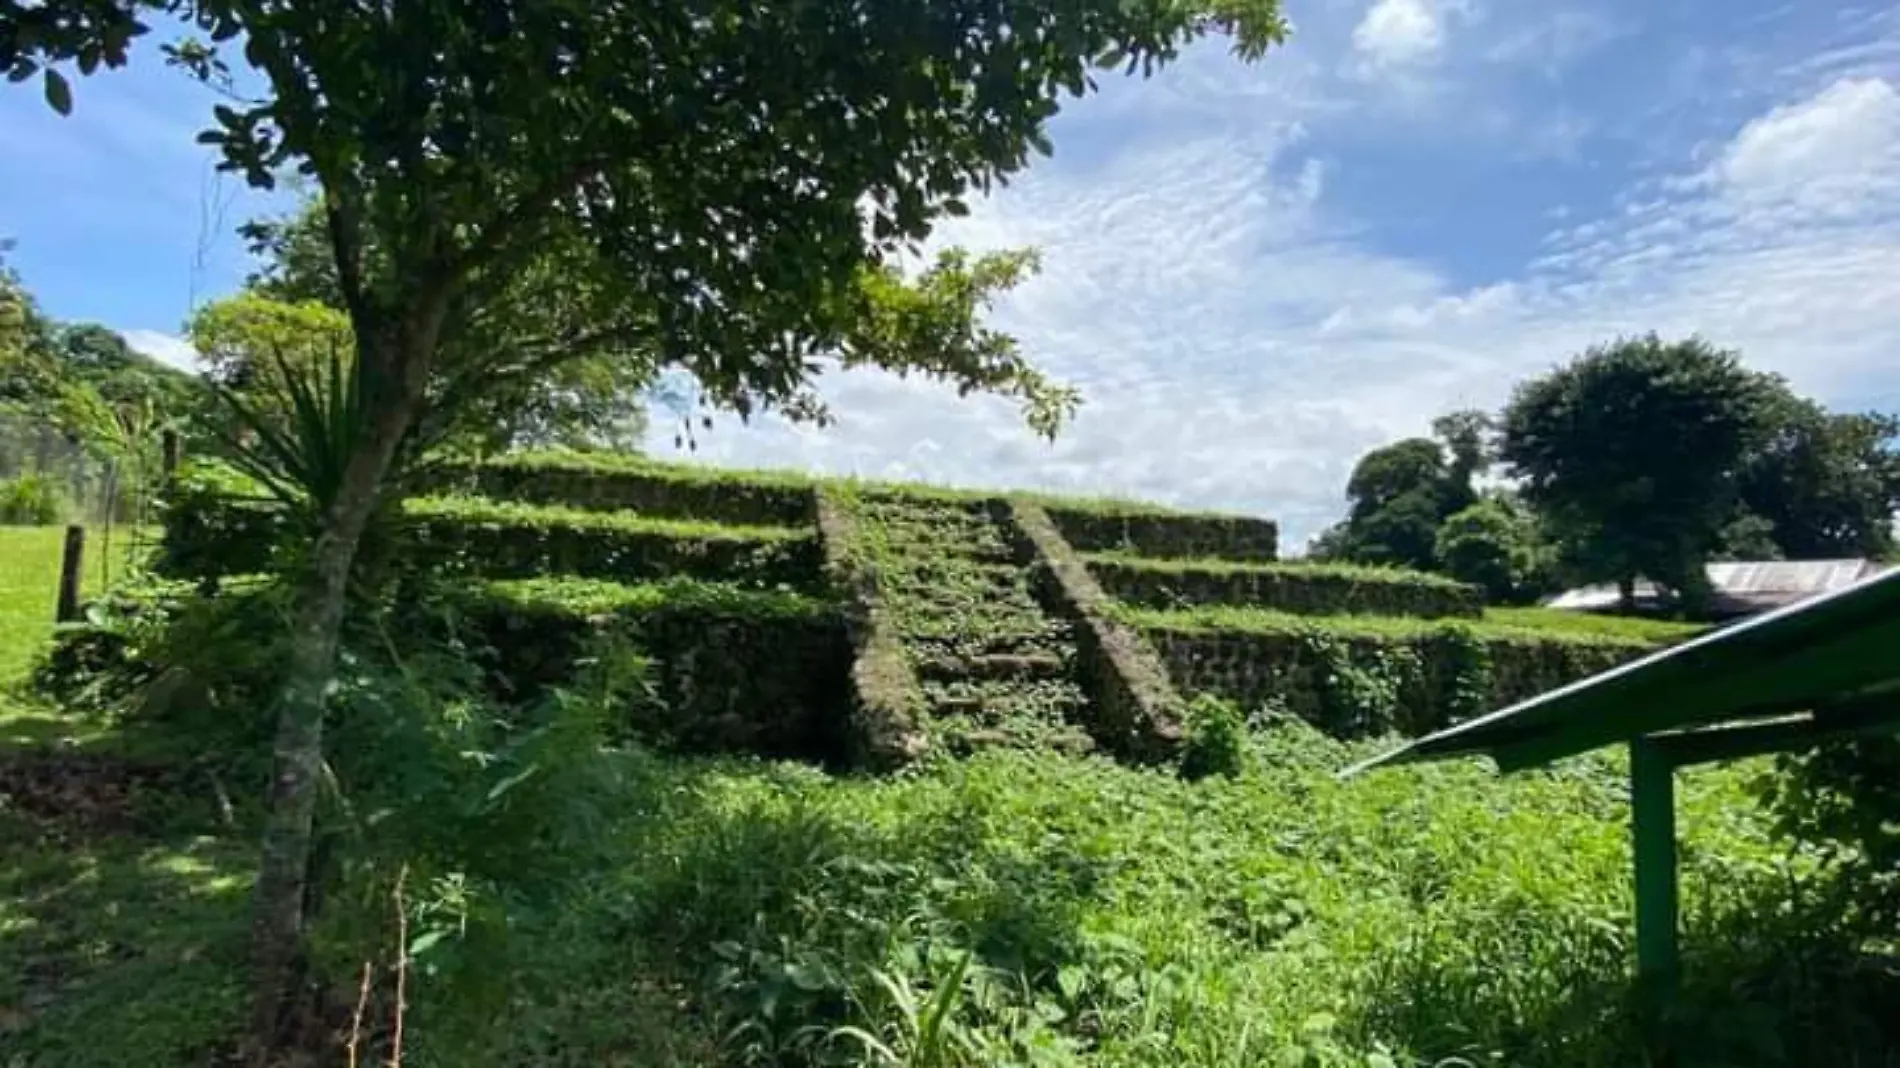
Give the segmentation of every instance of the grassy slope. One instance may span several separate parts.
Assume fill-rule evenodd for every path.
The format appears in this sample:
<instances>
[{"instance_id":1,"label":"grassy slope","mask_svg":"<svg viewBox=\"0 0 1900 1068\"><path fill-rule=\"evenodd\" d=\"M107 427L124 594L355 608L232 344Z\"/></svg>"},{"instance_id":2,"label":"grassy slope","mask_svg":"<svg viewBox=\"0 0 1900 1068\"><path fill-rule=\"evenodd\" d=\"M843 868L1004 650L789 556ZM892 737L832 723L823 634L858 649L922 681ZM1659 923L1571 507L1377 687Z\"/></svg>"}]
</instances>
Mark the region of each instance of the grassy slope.
<instances>
[{"instance_id":1,"label":"grassy slope","mask_svg":"<svg viewBox=\"0 0 1900 1068\"><path fill-rule=\"evenodd\" d=\"M1660 639L1655 633L1613 629L1583 629L1551 625L1549 621L1527 625L1511 617L1499 618L1489 613L1483 620L1428 620L1360 615L1312 616L1244 606L1209 605L1176 610L1148 609L1122 605L1113 610L1117 616L1140 628L1194 632L1223 631L1276 634L1319 628L1348 636L1408 638L1430 635L1451 627L1466 627L1483 637L1501 640L1578 642L1587 644L1652 645Z\"/></svg>"},{"instance_id":2,"label":"grassy slope","mask_svg":"<svg viewBox=\"0 0 1900 1068\"><path fill-rule=\"evenodd\" d=\"M91 1066L203 1063L207 1051L241 1016L241 988L237 957L250 861L248 845L218 840L183 826L150 833L122 828L96 831L67 816L48 820L11 811L0 798L0 1024L0 1064ZM90 761L111 755L114 739L106 725L65 716L37 705L20 693L18 684L50 634L63 540L62 529L0 527L0 761L55 758ZM88 589L100 583L96 542L86 576ZM76 786L70 798L77 805L90 793Z\"/></svg>"},{"instance_id":3,"label":"grassy slope","mask_svg":"<svg viewBox=\"0 0 1900 1068\"><path fill-rule=\"evenodd\" d=\"M995 753L894 778L833 778L806 767L626 757L625 801L601 829L621 858L571 913L532 921L517 945L522 968L556 961L560 980L522 995L482 1054L448 1050L428 975L414 977L410 1065L744 1064L855 999L873 1006L887 1041L903 1044L871 969L920 989L966 945L992 970L953 1024L973 1041L1039 1048L1047 1065L1366 1065L1375 1049L1475 1062L1561 1065L1634 1063L1619 987L1629 950L1624 778L1614 757L1501 780L1476 764L1403 768L1340 784L1332 773L1362 752L1285 726L1258 741L1253 772L1190 786L1162 773L1040 754ZM241 943L247 846L183 830L28 840L0 818L0 1049L42 1066L197 1064L241 1016ZM1682 803L1689 954L1712 977L1724 1018L1773 1021L1768 1009L1737 1008L1720 956L1772 957L1786 875L1742 786L1746 768L1686 775ZM8 573L0 661L16 672L49 630L30 608L50 595L55 555ZM0 561L36 537L1 531ZM1019 1062L996 1050L973 1063Z\"/></svg>"}]
</instances>

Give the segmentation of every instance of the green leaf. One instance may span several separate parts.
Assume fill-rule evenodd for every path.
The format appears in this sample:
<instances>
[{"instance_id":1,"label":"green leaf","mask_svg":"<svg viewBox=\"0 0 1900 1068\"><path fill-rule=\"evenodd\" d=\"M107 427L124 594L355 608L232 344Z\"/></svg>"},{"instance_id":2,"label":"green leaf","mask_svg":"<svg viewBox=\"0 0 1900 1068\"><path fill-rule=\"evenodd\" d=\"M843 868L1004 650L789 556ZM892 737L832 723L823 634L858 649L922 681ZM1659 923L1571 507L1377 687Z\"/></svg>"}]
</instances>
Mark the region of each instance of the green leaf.
<instances>
[{"instance_id":1,"label":"green leaf","mask_svg":"<svg viewBox=\"0 0 1900 1068\"><path fill-rule=\"evenodd\" d=\"M70 87L65 77L53 68L49 67L44 70L44 89L46 102L62 116L70 115L72 107L72 100Z\"/></svg>"},{"instance_id":2,"label":"green leaf","mask_svg":"<svg viewBox=\"0 0 1900 1068\"><path fill-rule=\"evenodd\" d=\"M444 929L435 929L424 932L412 941L408 949L408 956L414 958L423 954L443 940L448 932Z\"/></svg>"}]
</instances>

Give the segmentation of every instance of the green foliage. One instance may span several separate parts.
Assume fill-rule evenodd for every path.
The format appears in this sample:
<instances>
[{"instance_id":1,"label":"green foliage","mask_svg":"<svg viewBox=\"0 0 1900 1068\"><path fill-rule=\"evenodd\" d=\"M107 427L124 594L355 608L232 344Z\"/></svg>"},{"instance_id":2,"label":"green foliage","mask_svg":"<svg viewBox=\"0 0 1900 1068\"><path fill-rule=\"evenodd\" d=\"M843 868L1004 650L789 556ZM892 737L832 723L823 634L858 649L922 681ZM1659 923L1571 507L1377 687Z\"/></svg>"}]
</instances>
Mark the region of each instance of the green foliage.
<instances>
[{"instance_id":1,"label":"green foliage","mask_svg":"<svg viewBox=\"0 0 1900 1068\"><path fill-rule=\"evenodd\" d=\"M1765 525L1779 556L1793 559L1854 557L1885 558L1893 549L1892 516L1900 504L1900 453L1895 446L1900 420L1887 414L1832 414L1813 402L1788 397L1771 438L1750 457L1741 476L1740 495L1745 516ZM1739 558L1764 558L1743 556L1731 540L1729 550Z\"/></svg>"},{"instance_id":2,"label":"green foliage","mask_svg":"<svg viewBox=\"0 0 1900 1068\"><path fill-rule=\"evenodd\" d=\"M290 511L313 519L327 515L343 495L352 452L367 429L369 380L359 363L348 358L340 348L330 347L322 362L304 366L293 366L284 352L273 351L270 358L283 389L280 407L261 404L225 387L216 394L239 429L225 441L231 462Z\"/></svg>"},{"instance_id":3,"label":"green foliage","mask_svg":"<svg viewBox=\"0 0 1900 1068\"><path fill-rule=\"evenodd\" d=\"M1208 695L1201 695L1188 704L1186 724L1187 736L1181 752L1180 770L1183 777L1195 781L1215 774L1233 778L1245 772L1248 755L1246 745L1246 721L1236 705Z\"/></svg>"},{"instance_id":4,"label":"green foliage","mask_svg":"<svg viewBox=\"0 0 1900 1068\"><path fill-rule=\"evenodd\" d=\"M1436 644L1446 665L1445 675L1449 680L1445 697L1446 711L1449 721L1460 722L1491 711L1495 682L1490 645L1470 627L1452 625L1439 632Z\"/></svg>"},{"instance_id":5,"label":"green foliage","mask_svg":"<svg viewBox=\"0 0 1900 1068\"><path fill-rule=\"evenodd\" d=\"M1573 634L1594 634L1635 642L1673 644L1706 632L1709 628L1704 624L1641 617L1623 616L1537 607L1513 607L1496 606L1487 608L1485 618L1489 623L1521 632L1537 631Z\"/></svg>"},{"instance_id":6,"label":"green foliage","mask_svg":"<svg viewBox=\"0 0 1900 1068\"><path fill-rule=\"evenodd\" d=\"M1776 775L1764 775L1757 784L1782 833L1798 842L1823 843L1842 872L1838 904L1849 920L1874 938L1887 938L1900 922L1900 739L1872 738L1823 746L1809 753L1779 756Z\"/></svg>"},{"instance_id":7,"label":"green foliage","mask_svg":"<svg viewBox=\"0 0 1900 1068\"><path fill-rule=\"evenodd\" d=\"M0 525L48 526L59 523L68 512L70 507L59 487L49 478L36 474L24 474L12 479L0 479Z\"/></svg>"},{"instance_id":8,"label":"green foliage","mask_svg":"<svg viewBox=\"0 0 1900 1068\"><path fill-rule=\"evenodd\" d=\"M1115 615L1146 634L1168 664L1176 685L1185 692L1214 694L1250 707L1273 701L1331 733L1347 738L1389 733L1422 734L1599 672L1655 648L1651 643L1620 635L1534 629L1489 621L1400 619L1365 616L1314 617L1222 606L1167 612L1121 607Z\"/></svg>"},{"instance_id":9,"label":"green foliage","mask_svg":"<svg viewBox=\"0 0 1900 1068\"><path fill-rule=\"evenodd\" d=\"M439 574L468 573L500 577L527 577L553 573L632 582L681 575L766 587L779 586L812 590L821 584L817 545L811 533L788 528L729 526L685 520L648 519L640 515L491 501L478 498L418 498L404 502L392 525L404 566Z\"/></svg>"},{"instance_id":10,"label":"green foliage","mask_svg":"<svg viewBox=\"0 0 1900 1068\"><path fill-rule=\"evenodd\" d=\"M1503 416L1500 453L1582 579L1627 582L1644 575L1676 593L1695 612L1708 593L1704 567L1737 500L1739 479L1750 454L1767 439L1776 406L1786 389L1777 381L1744 369L1736 355L1695 339L1671 343L1650 335L1591 348L1570 364L1519 386Z\"/></svg>"},{"instance_id":11,"label":"green foliage","mask_svg":"<svg viewBox=\"0 0 1900 1068\"><path fill-rule=\"evenodd\" d=\"M1123 507L1108 503L1090 505L1060 499L1048 501L1047 511L1061 533L1075 549L1084 552L1127 552L1147 557L1170 558L1210 557L1241 562L1272 562L1277 556L1278 529L1273 521L1252 517L1168 512L1150 507Z\"/></svg>"},{"instance_id":12,"label":"green foliage","mask_svg":"<svg viewBox=\"0 0 1900 1068\"><path fill-rule=\"evenodd\" d=\"M1451 438L1455 464L1447 466L1444 447L1430 438L1405 439L1369 452L1355 465L1346 487L1350 506L1347 519L1316 555L1361 563L1429 570L1435 568L1435 534L1442 520L1472 502L1471 477L1483 461L1482 427L1475 413L1454 413L1442 429Z\"/></svg>"},{"instance_id":13,"label":"green foliage","mask_svg":"<svg viewBox=\"0 0 1900 1068\"><path fill-rule=\"evenodd\" d=\"M1209 605L1170 611L1123 607L1116 614L1136 625L1186 631L1227 630L1246 633L1276 633L1315 627L1354 637L1383 638L1411 638L1435 635L1455 625L1490 639L1536 641L1545 639L1588 645L1615 645L1648 649L1660 635L1681 635L1701 630L1697 625L1665 622L1653 627L1650 621L1601 616L1602 622L1545 609L1488 609L1486 618L1478 620L1436 620L1368 615L1308 616L1252 607Z\"/></svg>"},{"instance_id":14,"label":"green foliage","mask_svg":"<svg viewBox=\"0 0 1900 1068\"><path fill-rule=\"evenodd\" d=\"M1444 519L1435 537L1435 557L1445 574L1483 589L1487 601L1494 604L1525 603L1548 591L1552 583L1549 550L1544 546L1535 518L1518 508L1508 499L1490 495Z\"/></svg>"},{"instance_id":15,"label":"green foliage","mask_svg":"<svg viewBox=\"0 0 1900 1068\"><path fill-rule=\"evenodd\" d=\"M754 526L807 526L813 522L815 479L781 472L737 472L699 466L658 463L634 456L561 450L510 454L473 465L443 465L432 478L439 486L494 498L599 510L625 509L645 515Z\"/></svg>"},{"instance_id":16,"label":"green foliage","mask_svg":"<svg viewBox=\"0 0 1900 1068\"><path fill-rule=\"evenodd\" d=\"M410 943L406 1062L419 1068L632 1063L695 1065L882 1063L860 1035L913 1062L1179 1068L1470 1063L1603 1068L1639 1063L1880 1064L1893 1042L1879 977L1853 959L1861 924L1840 922L1830 871L1811 850L1778 842L1747 791L1760 766L1689 771L1680 782L1687 985L1663 1028L1648 1027L1627 993L1630 946L1626 772L1616 757L1594 756L1503 779L1478 762L1396 768L1341 783L1335 773L1390 742L1343 745L1271 712L1244 738L1245 768L1186 784L1172 774L1047 753L995 750L886 777L836 776L796 765L664 757L602 743L622 707L645 700L610 648L592 657L605 675L524 708L499 709L469 678L470 648L433 644L418 627L389 628L403 656L388 660L383 637L352 644L337 711L336 796L325 803L324 870L339 874L317 923L317 961L351 999L364 961L374 964L371 1016L386 1021L396 943L392 880L405 866ZM234 830L199 816L162 837L47 838L0 834L0 1000L33 1009L9 1020L7 1049L51 1066L201 1065L239 1026L251 815L241 805ZM179 641L213 666L241 653L269 667L262 615L219 642ZM158 799L175 810L202 807L209 780L197 776ZM589 614L612 601L599 586L549 597ZM386 1060L385 1032L372 1028L363 1060ZM178 753L207 746L161 720Z\"/></svg>"},{"instance_id":17,"label":"green foliage","mask_svg":"<svg viewBox=\"0 0 1900 1068\"><path fill-rule=\"evenodd\" d=\"M1483 611L1483 600L1475 587L1436 575L1390 568L1324 563L1249 564L1211 559L1186 560L1156 559L1115 552L1088 556L1089 568L1111 596L1143 607L1166 608L1211 604L1253 606L1290 613L1320 615L1357 614L1418 617L1477 616Z\"/></svg>"},{"instance_id":18,"label":"green foliage","mask_svg":"<svg viewBox=\"0 0 1900 1068\"><path fill-rule=\"evenodd\" d=\"M848 756L843 713L850 657L842 615L834 604L780 590L757 590L677 578L633 587L570 578L491 582L460 590L450 601L455 619L446 632L474 647L470 653L505 691L519 698L564 685L589 658L589 645L603 636L641 650L652 663L651 688L619 711L612 723L618 733L671 749L700 752L733 751L834 762Z\"/></svg>"}]
</instances>

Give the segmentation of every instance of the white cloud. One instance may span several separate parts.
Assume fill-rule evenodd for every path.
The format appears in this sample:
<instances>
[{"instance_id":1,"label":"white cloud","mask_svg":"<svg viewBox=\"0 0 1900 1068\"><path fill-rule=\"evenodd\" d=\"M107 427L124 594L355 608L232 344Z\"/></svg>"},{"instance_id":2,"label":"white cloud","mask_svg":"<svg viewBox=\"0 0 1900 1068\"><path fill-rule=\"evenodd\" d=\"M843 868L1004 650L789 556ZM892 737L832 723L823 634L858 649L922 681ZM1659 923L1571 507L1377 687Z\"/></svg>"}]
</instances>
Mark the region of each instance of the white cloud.
<instances>
[{"instance_id":1,"label":"white cloud","mask_svg":"<svg viewBox=\"0 0 1900 1068\"><path fill-rule=\"evenodd\" d=\"M1431 0L1376 0L1354 30L1352 39L1355 50L1377 66L1400 66L1421 62L1435 57L1444 46L1446 13Z\"/></svg>"},{"instance_id":2,"label":"white cloud","mask_svg":"<svg viewBox=\"0 0 1900 1068\"><path fill-rule=\"evenodd\" d=\"M1432 417L1452 407L1499 405L1514 382L1620 332L1703 333L1831 403L1900 403L1900 369L1889 360L1900 326L1900 168L1893 166L1896 96L1891 82L1849 76L1759 113L1699 157L1682 147L1673 177L1630 188L1612 210L1552 209L1547 253L1507 278L1461 287L1431 264L1379 251L1331 194L1334 167L1309 153L1308 113L1222 112L1252 74L1229 66L1233 92L1209 94L1199 114L1170 98L1167 123L1131 127L1125 103L1113 123L1130 138L1109 160L1066 166L1062 157L1030 172L943 238L975 247L1041 246L1047 271L1003 300L993 315L1044 368L1081 386L1087 406L1053 446L1031 436L1008 404L866 371L834 376L823 385L842 423L822 432L767 421L747 430L721 427L704 439L703 455L716 460L960 483L1112 493L1275 516L1294 547L1340 513L1346 472L1365 448L1426 429ZM1809 188L1853 191L1851 211L1800 194Z\"/></svg>"},{"instance_id":3,"label":"white cloud","mask_svg":"<svg viewBox=\"0 0 1900 1068\"><path fill-rule=\"evenodd\" d=\"M183 338L164 332L146 329L132 329L120 332L128 346L134 350L180 370L195 373L202 369L202 364L195 348Z\"/></svg>"},{"instance_id":4,"label":"white cloud","mask_svg":"<svg viewBox=\"0 0 1900 1068\"><path fill-rule=\"evenodd\" d=\"M1746 125L1722 152L1712 171L1727 192L1752 204L1796 202L1815 208L1853 211L1865 206L1867 199L1896 191L1895 168L1900 162L1900 94L1887 80L1846 76L1812 97L1775 109Z\"/></svg>"}]
</instances>

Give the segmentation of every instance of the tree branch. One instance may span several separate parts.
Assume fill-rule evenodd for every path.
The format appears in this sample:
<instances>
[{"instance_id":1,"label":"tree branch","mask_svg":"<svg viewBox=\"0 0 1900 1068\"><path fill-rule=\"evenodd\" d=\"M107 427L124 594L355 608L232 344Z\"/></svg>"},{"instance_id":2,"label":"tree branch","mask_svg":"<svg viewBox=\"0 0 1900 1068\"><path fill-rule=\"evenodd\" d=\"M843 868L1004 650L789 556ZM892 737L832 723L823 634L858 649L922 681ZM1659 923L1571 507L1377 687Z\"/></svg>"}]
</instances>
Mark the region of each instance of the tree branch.
<instances>
[{"instance_id":1,"label":"tree branch","mask_svg":"<svg viewBox=\"0 0 1900 1068\"><path fill-rule=\"evenodd\" d=\"M599 158L587 158L534 185L489 225L454 263L454 274L464 278L500 254L521 231L535 224L548 210L559 196L577 186L603 166Z\"/></svg>"},{"instance_id":2,"label":"tree branch","mask_svg":"<svg viewBox=\"0 0 1900 1068\"><path fill-rule=\"evenodd\" d=\"M362 247L360 206L332 180L323 182L327 226L337 267L339 287L353 326L360 336L374 325L364 289L362 274Z\"/></svg>"}]
</instances>

